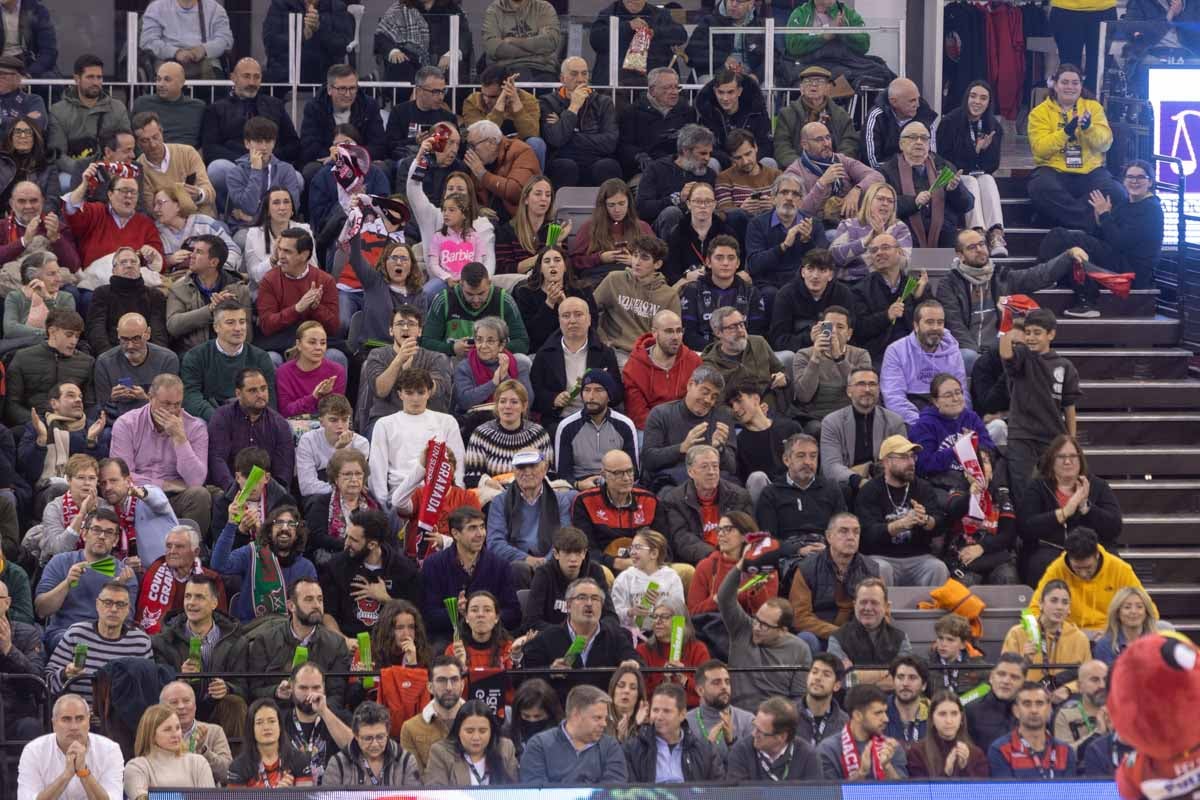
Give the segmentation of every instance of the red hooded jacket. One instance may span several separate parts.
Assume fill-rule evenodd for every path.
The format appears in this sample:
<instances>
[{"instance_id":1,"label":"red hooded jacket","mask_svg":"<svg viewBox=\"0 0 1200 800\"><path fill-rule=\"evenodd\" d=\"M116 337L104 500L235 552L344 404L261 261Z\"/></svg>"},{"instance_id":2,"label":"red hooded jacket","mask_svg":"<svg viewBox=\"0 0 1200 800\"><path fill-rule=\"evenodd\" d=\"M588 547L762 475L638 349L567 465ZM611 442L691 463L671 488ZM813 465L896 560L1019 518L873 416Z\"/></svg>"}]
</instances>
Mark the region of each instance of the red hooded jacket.
<instances>
[{"instance_id":1,"label":"red hooded jacket","mask_svg":"<svg viewBox=\"0 0 1200 800\"><path fill-rule=\"evenodd\" d=\"M681 344L675 363L669 371L662 369L651 360L648 349L654 346L654 333L646 333L637 339L628 361L621 372L625 389L625 412L633 421L638 431L643 429L650 411L658 405L680 399L684 396L687 383L694 369L702 363L700 355L685 345Z\"/></svg>"}]
</instances>

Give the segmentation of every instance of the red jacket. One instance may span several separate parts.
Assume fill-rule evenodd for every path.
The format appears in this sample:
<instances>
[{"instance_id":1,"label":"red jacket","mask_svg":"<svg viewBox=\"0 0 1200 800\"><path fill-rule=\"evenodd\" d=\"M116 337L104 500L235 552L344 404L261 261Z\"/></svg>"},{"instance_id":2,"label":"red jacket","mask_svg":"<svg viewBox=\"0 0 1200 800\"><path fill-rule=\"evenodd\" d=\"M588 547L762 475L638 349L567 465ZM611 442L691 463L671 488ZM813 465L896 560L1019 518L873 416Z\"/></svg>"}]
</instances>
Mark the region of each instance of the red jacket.
<instances>
[{"instance_id":1,"label":"red jacket","mask_svg":"<svg viewBox=\"0 0 1200 800\"><path fill-rule=\"evenodd\" d=\"M693 615L704 613L719 613L715 598L716 592L725 576L737 563L723 556L719 551L714 551L696 565L695 573L689 587L687 603L689 613ZM739 602L748 614L753 615L768 599L779 595L778 575L771 572L767 581L755 589L739 594Z\"/></svg>"},{"instance_id":2,"label":"red jacket","mask_svg":"<svg viewBox=\"0 0 1200 800\"><path fill-rule=\"evenodd\" d=\"M625 394L626 413L633 421L638 430L643 429L649 412L658 405L680 399L684 396L687 383L694 369L702 363L700 355L685 345L681 345L673 366L668 372L654 364L649 355L649 348L654 345L654 333L646 333L637 339L628 361L622 371Z\"/></svg>"},{"instance_id":3,"label":"red jacket","mask_svg":"<svg viewBox=\"0 0 1200 800\"><path fill-rule=\"evenodd\" d=\"M310 265L307 274L301 279L287 278L277 266L269 270L260 282L257 303L259 326L263 333L269 336L310 319L320 322L330 338L337 336L339 327L339 315L338 292L334 278L329 273ZM321 301L315 306L302 313L296 311L295 305L314 282L323 289Z\"/></svg>"},{"instance_id":4,"label":"red jacket","mask_svg":"<svg viewBox=\"0 0 1200 800\"><path fill-rule=\"evenodd\" d=\"M499 197L509 215L515 215L522 190L532 177L541 174L540 164L534 151L524 142L517 139L502 138L496 158L477 182L478 186L477 192L481 205L494 207L494 199Z\"/></svg>"},{"instance_id":5,"label":"red jacket","mask_svg":"<svg viewBox=\"0 0 1200 800\"><path fill-rule=\"evenodd\" d=\"M108 204L88 201L76 213L67 215L66 220L77 244L83 269L99 258L114 252L119 247L128 246L138 250L147 243L161 254L164 248L152 218L136 211L124 227L118 227ZM334 300L336 306L336 293Z\"/></svg>"},{"instance_id":6,"label":"red jacket","mask_svg":"<svg viewBox=\"0 0 1200 800\"><path fill-rule=\"evenodd\" d=\"M709 650L704 643L693 638L684 642L681 661L685 667L694 668L706 662L711 658ZM669 642L655 647L644 642L636 647L636 652L641 656L647 667L662 667L667 663L669 652ZM687 708L694 708L700 705L700 699L695 687L693 675L688 674L684 685L687 695ZM655 689L668 675L662 673L645 673L646 693L651 696Z\"/></svg>"},{"instance_id":7,"label":"red jacket","mask_svg":"<svg viewBox=\"0 0 1200 800\"><path fill-rule=\"evenodd\" d=\"M0 264L18 259L26 250L21 238L27 229L18 223L11 213L0 220ZM73 273L80 269L80 258L69 223L61 224L59 239L51 245L51 251L58 257L59 265Z\"/></svg>"}]
</instances>

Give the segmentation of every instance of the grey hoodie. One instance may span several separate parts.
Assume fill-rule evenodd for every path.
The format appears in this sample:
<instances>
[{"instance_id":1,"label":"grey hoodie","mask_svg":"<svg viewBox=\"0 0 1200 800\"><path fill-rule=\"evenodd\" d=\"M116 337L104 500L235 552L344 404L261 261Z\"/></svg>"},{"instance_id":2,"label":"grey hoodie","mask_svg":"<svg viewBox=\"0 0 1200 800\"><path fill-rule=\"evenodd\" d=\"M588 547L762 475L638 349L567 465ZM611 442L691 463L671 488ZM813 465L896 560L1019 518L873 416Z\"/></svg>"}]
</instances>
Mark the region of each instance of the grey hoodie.
<instances>
[{"instance_id":1,"label":"grey hoodie","mask_svg":"<svg viewBox=\"0 0 1200 800\"><path fill-rule=\"evenodd\" d=\"M485 11L482 30L487 63L500 64L517 70L526 68L556 74L559 67L558 57L561 35L558 15L547 0L494 0Z\"/></svg>"},{"instance_id":2,"label":"grey hoodie","mask_svg":"<svg viewBox=\"0 0 1200 800\"><path fill-rule=\"evenodd\" d=\"M131 130L130 118L125 105L107 93L102 93L95 106L88 108L80 102L77 87L66 88L61 100L53 104L50 109L51 123L49 129L47 147L63 157L68 156L68 143L74 140L88 138L98 140L102 132L114 130ZM92 156L98 157L102 155L97 142L97 148Z\"/></svg>"}]
</instances>

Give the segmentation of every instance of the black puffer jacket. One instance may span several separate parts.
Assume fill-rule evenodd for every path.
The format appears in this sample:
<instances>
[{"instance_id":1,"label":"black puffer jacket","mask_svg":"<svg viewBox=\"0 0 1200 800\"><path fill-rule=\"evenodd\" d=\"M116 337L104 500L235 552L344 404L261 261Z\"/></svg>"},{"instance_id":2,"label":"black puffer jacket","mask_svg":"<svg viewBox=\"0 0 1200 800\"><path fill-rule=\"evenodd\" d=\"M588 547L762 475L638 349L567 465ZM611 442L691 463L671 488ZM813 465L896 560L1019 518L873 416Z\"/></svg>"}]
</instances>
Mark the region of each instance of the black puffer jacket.
<instances>
[{"instance_id":1,"label":"black puffer jacket","mask_svg":"<svg viewBox=\"0 0 1200 800\"><path fill-rule=\"evenodd\" d=\"M94 292L86 320L86 336L93 352L97 357L118 344L117 323L126 313L139 313L146 319L151 329L151 343L169 348L169 341L166 320L166 297L160 289L147 287L142 278L127 278L114 275L107 286L100 286Z\"/></svg>"},{"instance_id":2,"label":"black puffer jacket","mask_svg":"<svg viewBox=\"0 0 1200 800\"><path fill-rule=\"evenodd\" d=\"M635 33L629 23L637 17L645 20L653 32L647 59L647 71L668 65L673 55L672 48L683 45L687 39L686 30L674 20L667 9L647 3L639 13L633 14L625 6L623 0L617 1L602 9L590 26L589 41L596 54L595 64L591 73L592 82L599 85L608 85L610 55L609 48L610 39L609 20L615 15L620 21L618 27L618 68L620 68Z\"/></svg>"},{"instance_id":3,"label":"black puffer jacket","mask_svg":"<svg viewBox=\"0 0 1200 800\"><path fill-rule=\"evenodd\" d=\"M160 633L152 636L152 645L155 662L177 671L189 655L191 638L186 628L187 621L186 614L181 610L168 615ZM234 671L240 662L241 634L241 622L220 611L214 611L214 621L221 634L205 667L205 672L225 673ZM231 679L225 681L230 692L242 696L245 688L242 682ZM197 695L202 698L206 696L206 686L198 688Z\"/></svg>"},{"instance_id":4,"label":"black puffer jacket","mask_svg":"<svg viewBox=\"0 0 1200 800\"><path fill-rule=\"evenodd\" d=\"M713 132L715 139L713 153L723 168L729 167L732 161L727 145L728 134L734 129L745 129L754 134L758 149L759 158L773 157L772 120L758 82L751 77L740 78L742 91L737 111L732 115L726 114L717 101L715 89L716 78L705 85L696 99L696 107L701 123Z\"/></svg>"},{"instance_id":5,"label":"black puffer jacket","mask_svg":"<svg viewBox=\"0 0 1200 800\"><path fill-rule=\"evenodd\" d=\"M683 728L681 763L684 781L690 783L715 781L724 778L725 769L723 759L708 742L692 733L685 722ZM636 734L625 742L624 748L630 774L630 781L636 783L656 783L657 735L652 724L641 725Z\"/></svg>"},{"instance_id":6,"label":"black puffer jacket","mask_svg":"<svg viewBox=\"0 0 1200 800\"><path fill-rule=\"evenodd\" d=\"M266 117L277 124L279 131L274 154L283 161L294 163L299 160L301 147L298 133L283 101L261 90L254 98L242 98L232 94L209 105L205 110L201 133L201 146L207 163L220 159L235 161L246 153L243 133L246 120L256 116Z\"/></svg>"},{"instance_id":7,"label":"black puffer jacket","mask_svg":"<svg viewBox=\"0 0 1200 800\"><path fill-rule=\"evenodd\" d=\"M673 157L677 154L676 145L678 134L684 125L699 122L696 110L681 99L665 116L652 106L644 96L639 102L624 109L620 114L619 123L620 134L618 152L618 157L628 177L641 172L652 161L665 156Z\"/></svg>"}]
</instances>

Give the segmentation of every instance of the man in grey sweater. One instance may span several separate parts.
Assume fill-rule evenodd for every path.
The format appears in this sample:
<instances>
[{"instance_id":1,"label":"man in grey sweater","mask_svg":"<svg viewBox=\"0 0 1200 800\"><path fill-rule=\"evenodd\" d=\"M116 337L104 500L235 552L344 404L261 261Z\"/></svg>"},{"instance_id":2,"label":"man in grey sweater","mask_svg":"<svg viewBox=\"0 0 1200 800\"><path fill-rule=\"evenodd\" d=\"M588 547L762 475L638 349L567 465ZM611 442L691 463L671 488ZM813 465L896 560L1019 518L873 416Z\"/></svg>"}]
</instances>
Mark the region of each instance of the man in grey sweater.
<instances>
[{"instance_id":1,"label":"man in grey sweater","mask_svg":"<svg viewBox=\"0 0 1200 800\"><path fill-rule=\"evenodd\" d=\"M744 558L725 577L717 592L717 604L729 635L730 666L750 668L750 672L735 672L733 682L733 703L740 708L757 708L762 701L772 696L783 696L797 703L803 698L805 689L804 672L813 663L809 646L791 632L792 609L786 598L771 598L760 607L753 618L739 604L737 595L742 573ZM784 671L759 671L763 667L787 666L794 669Z\"/></svg>"},{"instance_id":2,"label":"man in grey sweater","mask_svg":"<svg viewBox=\"0 0 1200 800\"><path fill-rule=\"evenodd\" d=\"M567 694L564 722L531 738L527 743L520 762L520 781L527 784L566 785L586 785L626 783L628 779L628 767L622 746L606 732L611 698L602 690L586 683L575 687Z\"/></svg>"},{"instance_id":3,"label":"man in grey sweater","mask_svg":"<svg viewBox=\"0 0 1200 800\"><path fill-rule=\"evenodd\" d=\"M697 366L689 379L682 399L657 406L652 410L646 420L641 458L644 479L648 476L656 478L660 485L682 485L688 480L685 460L688 449L697 444L709 444L720 452L722 477L737 479L736 439L733 435L735 422L727 406L720 402L725 390L725 382L720 372L708 365Z\"/></svg>"}]
</instances>

